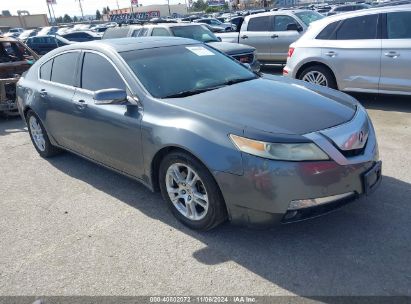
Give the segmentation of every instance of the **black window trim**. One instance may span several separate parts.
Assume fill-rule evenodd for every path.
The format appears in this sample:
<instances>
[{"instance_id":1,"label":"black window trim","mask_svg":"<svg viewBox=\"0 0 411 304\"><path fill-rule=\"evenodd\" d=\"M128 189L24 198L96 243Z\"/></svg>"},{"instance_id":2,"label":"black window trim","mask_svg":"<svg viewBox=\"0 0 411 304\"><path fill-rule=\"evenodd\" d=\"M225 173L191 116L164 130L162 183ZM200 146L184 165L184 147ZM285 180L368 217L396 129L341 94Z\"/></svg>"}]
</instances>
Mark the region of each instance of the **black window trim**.
<instances>
[{"instance_id":1,"label":"black window trim","mask_svg":"<svg viewBox=\"0 0 411 304\"><path fill-rule=\"evenodd\" d=\"M37 77L40 82L44 82L55 85L67 88L76 89L77 89L78 77L79 60L81 57L81 50L67 50L56 54L40 65L40 66L37 70ZM53 72L54 60L55 58L66 53L80 53L80 54L77 59L75 69L75 75L74 84L73 86L56 82L52 81L50 76L50 80L45 80L40 78L40 70L43 65L51 60L53 60L52 70L51 74L51 76Z\"/></svg>"},{"instance_id":2,"label":"black window trim","mask_svg":"<svg viewBox=\"0 0 411 304\"><path fill-rule=\"evenodd\" d=\"M131 87L121 72L110 58L104 54L100 52L93 50L83 50L81 56L80 54L80 59L78 72L77 76L77 89L80 91L91 94L94 94L95 91L88 90L81 87L82 79L82 73L83 69L84 59L86 53L92 53L98 55L99 55L105 59L111 64L125 84L126 88L128 94L130 94L134 96L133 92L131 89Z\"/></svg>"},{"instance_id":3,"label":"black window trim","mask_svg":"<svg viewBox=\"0 0 411 304\"><path fill-rule=\"evenodd\" d=\"M247 23L247 26L246 31L255 32L274 32L274 19L275 15L271 15L265 16L267 15L259 16L257 13L254 17L249 19ZM262 17L268 17L269 19L269 24L271 24L271 29L267 31L250 31L249 29L250 21L253 19L257 18L261 18Z\"/></svg>"}]
</instances>

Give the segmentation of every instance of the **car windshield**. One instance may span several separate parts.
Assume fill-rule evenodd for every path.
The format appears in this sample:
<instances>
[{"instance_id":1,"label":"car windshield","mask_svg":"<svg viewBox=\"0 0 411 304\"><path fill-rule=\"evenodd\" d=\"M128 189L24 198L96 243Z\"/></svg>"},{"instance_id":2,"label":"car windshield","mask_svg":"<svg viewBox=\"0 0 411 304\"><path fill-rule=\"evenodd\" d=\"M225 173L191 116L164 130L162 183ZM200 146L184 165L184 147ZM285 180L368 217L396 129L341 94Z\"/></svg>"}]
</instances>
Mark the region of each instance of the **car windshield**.
<instances>
[{"instance_id":1,"label":"car windshield","mask_svg":"<svg viewBox=\"0 0 411 304\"><path fill-rule=\"evenodd\" d=\"M324 16L317 12L311 11L307 11L303 12L298 12L294 14L303 21L305 25L309 25L313 22L321 19L325 17Z\"/></svg>"},{"instance_id":2,"label":"car windshield","mask_svg":"<svg viewBox=\"0 0 411 304\"><path fill-rule=\"evenodd\" d=\"M119 53L124 59L150 94L155 97L160 98L167 98L184 97L196 94L241 82L251 80L258 77L246 68L232 59L205 45L199 44L197 45L184 45L128 51Z\"/></svg>"},{"instance_id":3,"label":"car windshield","mask_svg":"<svg viewBox=\"0 0 411 304\"><path fill-rule=\"evenodd\" d=\"M174 36L185 38L187 38L197 40L203 42L215 42L219 41L217 37L207 28L205 26L199 25L191 25L189 26L181 26L171 27L171 30Z\"/></svg>"}]
</instances>

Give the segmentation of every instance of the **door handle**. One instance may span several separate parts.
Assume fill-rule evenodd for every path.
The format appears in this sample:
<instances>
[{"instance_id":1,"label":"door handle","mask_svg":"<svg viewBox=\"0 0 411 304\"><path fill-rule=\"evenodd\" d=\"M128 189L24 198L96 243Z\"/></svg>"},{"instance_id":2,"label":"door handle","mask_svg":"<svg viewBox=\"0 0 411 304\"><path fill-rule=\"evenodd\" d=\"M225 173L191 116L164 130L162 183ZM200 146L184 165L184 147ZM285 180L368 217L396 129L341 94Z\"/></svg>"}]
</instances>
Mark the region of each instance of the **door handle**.
<instances>
[{"instance_id":1,"label":"door handle","mask_svg":"<svg viewBox=\"0 0 411 304\"><path fill-rule=\"evenodd\" d=\"M325 55L330 57L334 57L338 54L337 53L333 51L328 51L330 52L326 52Z\"/></svg>"},{"instance_id":2,"label":"door handle","mask_svg":"<svg viewBox=\"0 0 411 304\"><path fill-rule=\"evenodd\" d=\"M273 39L280 37L276 34L274 34L270 36L272 37L270 38L274 38Z\"/></svg>"},{"instance_id":3,"label":"door handle","mask_svg":"<svg viewBox=\"0 0 411 304\"><path fill-rule=\"evenodd\" d=\"M44 98L45 97L47 96L47 91L45 89L41 89L39 95L40 93L40 96Z\"/></svg>"},{"instance_id":4,"label":"door handle","mask_svg":"<svg viewBox=\"0 0 411 304\"><path fill-rule=\"evenodd\" d=\"M84 101L86 100L80 99L78 100L77 100L75 105L77 109L78 108L80 110L82 110L86 108L87 106L86 102Z\"/></svg>"},{"instance_id":5,"label":"door handle","mask_svg":"<svg viewBox=\"0 0 411 304\"><path fill-rule=\"evenodd\" d=\"M396 58L400 56L400 54L394 51L392 51L384 53L385 56L392 58Z\"/></svg>"},{"instance_id":6,"label":"door handle","mask_svg":"<svg viewBox=\"0 0 411 304\"><path fill-rule=\"evenodd\" d=\"M243 35L242 34L241 39L247 39L249 37L247 35Z\"/></svg>"}]
</instances>

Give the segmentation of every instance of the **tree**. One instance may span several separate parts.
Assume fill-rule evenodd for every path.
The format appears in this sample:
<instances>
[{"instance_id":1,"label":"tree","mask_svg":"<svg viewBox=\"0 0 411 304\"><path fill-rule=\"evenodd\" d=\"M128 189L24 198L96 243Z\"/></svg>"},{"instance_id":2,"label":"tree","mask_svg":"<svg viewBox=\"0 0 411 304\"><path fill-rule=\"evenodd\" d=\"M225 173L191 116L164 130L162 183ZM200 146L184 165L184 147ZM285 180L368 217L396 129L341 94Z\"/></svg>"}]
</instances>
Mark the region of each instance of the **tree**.
<instances>
[{"instance_id":1,"label":"tree","mask_svg":"<svg viewBox=\"0 0 411 304\"><path fill-rule=\"evenodd\" d=\"M101 15L100 11L97 9L96 12L96 19L99 20L100 20L102 16Z\"/></svg>"},{"instance_id":2,"label":"tree","mask_svg":"<svg viewBox=\"0 0 411 304\"><path fill-rule=\"evenodd\" d=\"M2 13L2 15L7 17L11 16L11 14L9 10L3 10Z\"/></svg>"},{"instance_id":3,"label":"tree","mask_svg":"<svg viewBox=\"0 0 411 304\"><path fill-rule=\"evenodd\" d=\"M207 3L202 0L198 0L192 4L194 5L192 6L194 11L204 11L208 7Z\"/></svg>"},{"instance_id":4,"label":"tree","mask_svg":"<svg viewBox=\"0 0 411 304\"><path fill-rule=\"evenodd\" d=\"M103 7L102 11L103 15L105 15L109 12L107 12L107 8L105 7Z\"/></svg>"},{"instance_id":5,"label":"tree","mask_svg":"<svg viewBox=\"0 0 411 304\"><path fill-rule=\"evenodd\" d=\"M56 22L59 23L63 23L63 18L64 17L60 16L56 18Z\"/></svg>"},{"instance_id":6,"label":"tree","mask_svg":"<svg viewBox=\"0 0 411 304\"><path fill-rule=\"evenodd\" d=\"M110 11L110 9L108 5L106 9L107 11L108 14Z\"/></svg>"},{"instance_id":7,"label":"tree","mask_svg":"<svg viewBox=\"0 0 411 304\"><path fill-rule=\"evenodd\" d=\"M73 22L78 22L78 19L75 15L73 18Z\"/></svg>"},{"instance_id":8,"label":"tree","mask_svg":"<svg viewBox=\"0 0 411 304\"><path fill-rule=\"evenodd\" d=\"M66 23L71 23L72 22L72 18L67 14L65 14L63 18L63 21Z\"/></svg>"}]
</instances>

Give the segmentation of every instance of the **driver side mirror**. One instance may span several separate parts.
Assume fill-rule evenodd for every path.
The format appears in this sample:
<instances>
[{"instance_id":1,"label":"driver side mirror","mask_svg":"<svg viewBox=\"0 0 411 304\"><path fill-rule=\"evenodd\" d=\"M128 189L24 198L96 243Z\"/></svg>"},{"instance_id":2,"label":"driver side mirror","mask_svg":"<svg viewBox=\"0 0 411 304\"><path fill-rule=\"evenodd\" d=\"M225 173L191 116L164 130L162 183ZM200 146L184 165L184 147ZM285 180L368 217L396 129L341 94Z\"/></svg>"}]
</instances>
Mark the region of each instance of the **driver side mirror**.
<instances>
[{"instance_id":1,"label":"driver side mirror","mask_svg":"<svg viewBox=\"0 0 411 304\"><path fill-rule=\"evenodd\" d=\"M115 104L127 101L127 93L125 90L112 88L110 89L105 89L99 90L95 92L93 98L96 105L100 105Z\"/></svg>"},{"instance_id":2,"label":"driver side mirror","mask_svg":"<svg viewBox=\"0 0 411 304\"><path fill-rule=\"evenodd\" d=\"M286 29L288 30L286 31L297 31L299 32L303 30L301 26L296 24L297 23L291 23L289 24L288 24Z\"/></svg>"}]
</instances>

